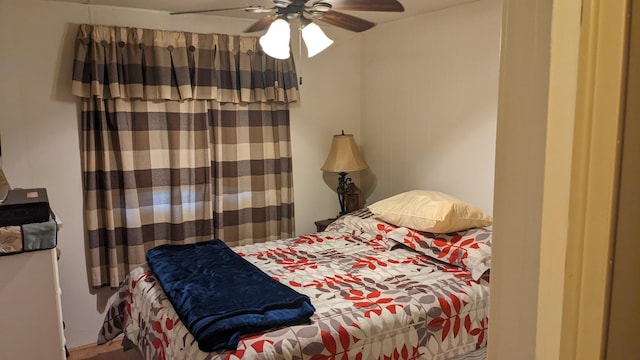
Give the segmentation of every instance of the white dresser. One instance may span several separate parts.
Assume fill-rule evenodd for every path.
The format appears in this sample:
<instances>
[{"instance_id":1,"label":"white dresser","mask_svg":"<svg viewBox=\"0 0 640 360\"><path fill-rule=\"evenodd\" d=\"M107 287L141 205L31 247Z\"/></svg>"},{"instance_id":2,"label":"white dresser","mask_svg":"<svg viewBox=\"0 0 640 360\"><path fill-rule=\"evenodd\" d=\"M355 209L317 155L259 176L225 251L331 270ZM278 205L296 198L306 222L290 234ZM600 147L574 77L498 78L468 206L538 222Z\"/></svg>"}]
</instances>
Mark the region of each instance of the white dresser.
<instances>
[{"instance_id":1,"label":"white dresser","mask_svg":"<svg viewBox=\"0 0 640 360\"><path fill-rule=\"evenodd\" d=\"M0 359L7 360L65 359L64 340L56 248L5 256L0 256Z\"/></svg>"}]
</instances>

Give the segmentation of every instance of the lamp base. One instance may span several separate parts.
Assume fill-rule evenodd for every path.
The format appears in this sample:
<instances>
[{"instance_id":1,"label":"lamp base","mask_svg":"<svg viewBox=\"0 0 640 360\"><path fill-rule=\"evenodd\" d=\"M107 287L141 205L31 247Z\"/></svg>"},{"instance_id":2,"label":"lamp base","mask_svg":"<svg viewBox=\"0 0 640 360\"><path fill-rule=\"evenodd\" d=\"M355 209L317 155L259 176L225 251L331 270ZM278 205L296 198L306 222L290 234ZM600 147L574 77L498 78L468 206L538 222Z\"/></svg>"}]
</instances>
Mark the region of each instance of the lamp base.
<instances>
[{"instance_id":1,"label":"lamp base","mask_svg":"<svg viewBox=\"0 0 640 360\"><path fill-rule=\"evenodd\" d=\"M337 190L338 198L340 206L340 211L339 216L347 214L346 204L345 199L345 195L352 185L352 178L348 177L346 172L340 172L339 175Z\"/></svg>"}]
</instances>

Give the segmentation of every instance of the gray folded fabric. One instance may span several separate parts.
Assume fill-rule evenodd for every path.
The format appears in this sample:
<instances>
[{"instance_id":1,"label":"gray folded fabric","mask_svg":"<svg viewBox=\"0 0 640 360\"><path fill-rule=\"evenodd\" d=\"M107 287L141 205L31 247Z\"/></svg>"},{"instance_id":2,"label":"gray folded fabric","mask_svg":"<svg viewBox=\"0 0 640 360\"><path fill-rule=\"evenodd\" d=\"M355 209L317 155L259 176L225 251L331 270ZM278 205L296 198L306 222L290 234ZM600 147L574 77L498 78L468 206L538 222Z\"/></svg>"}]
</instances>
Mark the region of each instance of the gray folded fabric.
<instances>
[{"instance_id":1,"label":"gray folded fabric","mask_svg":"<svg viewBox=\"0 0 640 360\"><path fill-rule=\"evenodd\" d=\"M5 227L0 227L0 255L9 254L21 252L23 251L22 238L21 230L19 226L7 226Z\"/></svg>"},{"instance_id":2,"label":"gray folded fabric","mask_svg":"<svg viewBox=\"0 0 640 360\"><path fill-rule=\"evenodd\" d=\"M46 222L25 224L21 225L23 240L23 250L26 251L49 249L56 247L57 241L57 229L55 220L51 219Z\"/></svg>"}]
</instances>

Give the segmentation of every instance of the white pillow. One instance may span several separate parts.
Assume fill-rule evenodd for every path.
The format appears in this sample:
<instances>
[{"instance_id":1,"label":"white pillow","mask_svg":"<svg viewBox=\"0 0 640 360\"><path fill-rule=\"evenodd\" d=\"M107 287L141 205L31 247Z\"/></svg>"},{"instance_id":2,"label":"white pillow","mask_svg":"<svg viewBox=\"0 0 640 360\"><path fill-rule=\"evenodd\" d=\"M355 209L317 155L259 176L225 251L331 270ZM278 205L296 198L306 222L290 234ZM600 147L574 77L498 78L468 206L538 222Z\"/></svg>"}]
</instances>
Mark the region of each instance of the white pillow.
<instances>
[{"instance_id":1,"label":"white pillow","mask_svg":"<svg viewBox=\"0 0 640 360\"><path fill-rule=\"evenodd\" d=\"M448 233L472 228L488 226L492 224L492 217L481 210L454 197L437 191L413 190L378 201L368 207L378 218L394 225L434 233Z\"/></svg>"}]
</instances>

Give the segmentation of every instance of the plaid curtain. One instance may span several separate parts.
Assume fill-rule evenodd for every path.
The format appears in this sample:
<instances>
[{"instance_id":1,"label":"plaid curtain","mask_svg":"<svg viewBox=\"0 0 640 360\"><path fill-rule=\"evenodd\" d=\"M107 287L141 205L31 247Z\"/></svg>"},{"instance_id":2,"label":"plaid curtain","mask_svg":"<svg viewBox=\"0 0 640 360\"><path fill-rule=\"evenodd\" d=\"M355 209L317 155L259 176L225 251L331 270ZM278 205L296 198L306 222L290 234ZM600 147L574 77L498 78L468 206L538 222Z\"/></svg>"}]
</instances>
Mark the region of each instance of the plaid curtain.
<instances>
[{"instance_id":1,"label":"plaid curtain","mask_svg":"<svg viewBox=\"0 0 640 360\"><path fill-rule=\"evenodd\" d=\"M231 246L253 243L255 239L270 240L291 236L294 228L293 205L293 191L289 123L289 113L284 105L275 103L223 104L212 102L213 135L211 139L214 198L214 213L215 237L223 240Z\"/></svg>"},{"instance_id":2,"label":"plaid curtain","mask_svg":"<svg viewBox=\"0 0 640 360\"><path fill-rule=\"evenodd\" d=\"M293 196L288 103L299 99L293 60L277 60L263 54L256 38L214 34L203 34L104 26L80 25L77 38L71 91L82 99L82 157L85 215L93 286L118 286L130 269L144 262L148 248L167 243L190 243L218 237L232 245L256 242L293 235Z\"/></svg>"}]
</instances>

